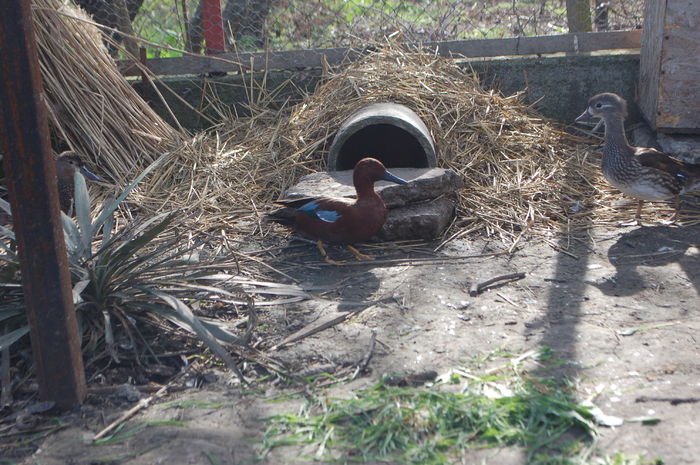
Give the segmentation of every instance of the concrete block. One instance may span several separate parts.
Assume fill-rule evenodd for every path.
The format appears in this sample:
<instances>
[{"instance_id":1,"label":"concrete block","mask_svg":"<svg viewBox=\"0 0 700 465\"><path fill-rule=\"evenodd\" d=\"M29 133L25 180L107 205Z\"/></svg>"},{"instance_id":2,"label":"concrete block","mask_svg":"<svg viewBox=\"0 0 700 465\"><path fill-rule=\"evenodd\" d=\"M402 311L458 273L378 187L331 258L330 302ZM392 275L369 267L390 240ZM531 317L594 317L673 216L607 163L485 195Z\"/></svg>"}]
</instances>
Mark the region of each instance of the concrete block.
<instances>
[{"instance_id":1,"label":"concrete block","mask_svg":"<svg viewBox=\"0 0 700 465\"><path fill-rule=\"evenodd\" d=\"M394 240L409 240L416 239L431 240L440 235L450 223L454 215L455 207L451 200L444 198L440 198L431 201L394 208L389 210L386 222L378 235L379 239L387 241Z\"/></svg>"}]
</instances>

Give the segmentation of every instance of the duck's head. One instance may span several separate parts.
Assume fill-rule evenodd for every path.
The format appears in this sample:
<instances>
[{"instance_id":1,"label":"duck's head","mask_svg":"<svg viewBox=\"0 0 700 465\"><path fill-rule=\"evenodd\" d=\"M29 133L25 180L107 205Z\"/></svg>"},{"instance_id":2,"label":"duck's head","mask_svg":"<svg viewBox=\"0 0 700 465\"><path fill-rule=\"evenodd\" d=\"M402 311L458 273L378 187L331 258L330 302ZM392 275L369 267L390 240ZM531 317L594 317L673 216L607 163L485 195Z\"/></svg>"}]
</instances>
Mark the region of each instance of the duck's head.
<instances>
[{"instance_id":1,"label":"duck's head","mask_svg":"<svg viewBox=\"0 0 700 465\"><path fill-rule=\"evenodd\" d=\"M97 181L104 181L102 178L88 170L80 156L75 151L65 151L56 159L57 173L59 177L63 176L72 178L72 177L75 172L79 172L89 179Z\"/></svg>"},{"instance_id":2,"label":"duck's head","mask_svg":"<svg viewBox=\"0 0 700 465\"><path fill-rule=\"evenodd\" d=\"M358 178L368 179L372 182L384 180L400 184L406 184L406 181L390 173L380 161L374 158L368 158L370 157L359 160L355 166L353 174L354 179L360 179Z\"/></svg>"},{"instance_id":3,"label":"duck's head","mask_svg":"<svg viewBox=\"0 0 700 465\"><path fill-rule=\"evenodd\" d=\"M626 101L619 96L613 93L602 93L594 96L589 100L587 109L580 116L576 118L576 122L588 121L594 118L599 118L603 120L614 118L620 118L624 119L627 115L627 108Z\"/></svg>"}]
</instances>

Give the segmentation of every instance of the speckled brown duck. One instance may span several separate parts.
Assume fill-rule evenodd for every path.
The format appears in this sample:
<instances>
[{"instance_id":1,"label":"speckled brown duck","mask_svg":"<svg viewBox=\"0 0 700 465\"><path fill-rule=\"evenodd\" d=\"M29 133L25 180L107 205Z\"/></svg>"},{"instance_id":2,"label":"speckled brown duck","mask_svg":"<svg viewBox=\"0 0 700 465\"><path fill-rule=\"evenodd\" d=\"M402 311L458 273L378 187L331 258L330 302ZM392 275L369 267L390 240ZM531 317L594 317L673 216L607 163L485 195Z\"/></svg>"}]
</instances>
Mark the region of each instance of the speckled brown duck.
<instances>
[{"instance_id":1,"label":"speckled brown duck","mask_svg":"<svg viewBox=\"0 0 700 465\"><path fill-rule=\"evenodd\" d=\"M88 179L98 181L102 181L102 179L87 169L80 156L75 151L65 151L60 154L56 160L56 171L59 197L61 210L69 215L72 211L74 192L74 173L79 172Z\"/></svg>"},{"instance_id":2,"label":"speckled brown duck","mask_svg":"<svg viewBox=\"0 0 700 465\"><path fill-rule=\"evenodd\" d=\"M74 173L79 172L90 180L103 181L103 179L90 171L86 167L80 156L75 151L64 151L56 159L56 170L60 207L63 212L70 215L73 210L74 186ZM11 216L3 211L0 211L0 225L8 225L12 223ZM7 194L5 189L0 189L0 196L7 201Z\"/></svg>"},{"instance_id":3,"label":"speckled brown duck","mask_svg":"<svg viewBox=\"0 0 700 465\"><path fill-rule=\"evenodd\" d=\"M590 98L587 110L575 120L579 122L599 118L605 123L605 141L602 153L602 172L607 181L624 193L638 200L636 219L640 220L643 201L656 201L675 198L675 211L670 221L676 221L679 208L679 195L700 189L700 165L688 163L672 157L653 148L633 147L628 143L624 130L624 120L627 114L626 100L613 93L602 93Z\"/></svg>"}]
</instances>

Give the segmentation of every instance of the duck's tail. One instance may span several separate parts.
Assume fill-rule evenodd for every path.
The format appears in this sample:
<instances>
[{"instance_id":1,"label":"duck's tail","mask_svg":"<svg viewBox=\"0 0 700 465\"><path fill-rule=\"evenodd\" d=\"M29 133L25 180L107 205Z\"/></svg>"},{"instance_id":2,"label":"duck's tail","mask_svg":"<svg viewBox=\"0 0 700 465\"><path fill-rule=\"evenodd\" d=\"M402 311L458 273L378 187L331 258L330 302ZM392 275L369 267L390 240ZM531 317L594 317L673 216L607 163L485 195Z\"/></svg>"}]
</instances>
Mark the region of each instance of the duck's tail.
<instances>
[{"instance_id":1,"label":"duck's tail","mask_svg":"<svg viewBox=\"0 0 700 465\"><path fill-rule=\"evenodd\" d=\"M268 214L263 217L264 220L274 222L288 226L293 226L296 220L295 219L297 210L310 202L317 200L313 197L299 197L297 198L287 198L276 200L275 203L283 207Z\"/></svg>"},{"instance_id":2,"label":"duck's tail","mask_svg":"<svg viewBox=\"0 0 700 465\"><path fill-rule=\"evenodd\" d=\"M683 187L681 193L693 192L700 190L700 164L696 163L683 162L683 166L682 175L684 176L683 183Z\"/></svg>"},{"instance_id":3,"label":"duck's tail","mask_svg":"<svg viewBox=\"0 0 700 465\"><path fill-rule=\"evenodd\" d=\"M263 216L263 222L272 222L280 224L287 226L293 226L295 223L295 210L291 208L282 208L267 214Z\"/></svg>"}]
</instances>

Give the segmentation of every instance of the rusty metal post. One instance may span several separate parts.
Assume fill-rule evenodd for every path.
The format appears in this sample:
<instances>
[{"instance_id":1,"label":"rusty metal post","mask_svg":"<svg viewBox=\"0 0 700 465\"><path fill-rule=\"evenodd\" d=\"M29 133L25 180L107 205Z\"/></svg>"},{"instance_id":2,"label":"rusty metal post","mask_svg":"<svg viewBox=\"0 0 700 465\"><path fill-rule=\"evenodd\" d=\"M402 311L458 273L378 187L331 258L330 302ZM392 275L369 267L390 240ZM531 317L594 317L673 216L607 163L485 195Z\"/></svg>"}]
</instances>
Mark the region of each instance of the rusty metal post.
<instances>
[{"instance_id":1,"label":"rusty metal post","mask_svg":"<svg viewBox=\"0 0 700 465\"><path fill-rule=\"evenodd\" d=\"M0 148L2 152L21 266L23 290L41 399L55 401L60 408L68 408L83 401L86 393L85 379L60 214L55 167L51 151L46 110L42 97L42 86L30 4L30 0L2 1L0 6Z\"/></svg>"},{"instance_id":2,"label":"rusty metal post","mask_svg":"<svg viewBox=\"0 0 700 465\"><path fill-rule=\"evenodd\" d=\"M204 32L204 36L206 43L206 55L213 55L225 52L225 46L223 22L221 8L221 0L201 0L202 24Z\"/></svg>"}]
</instances>

